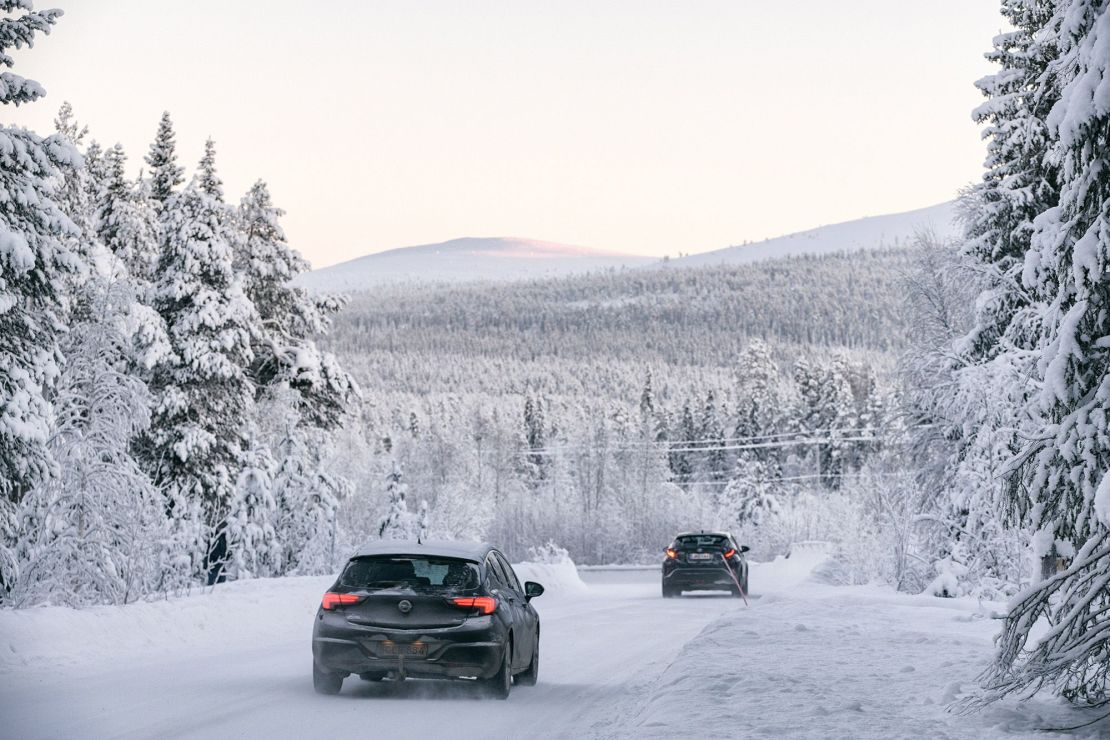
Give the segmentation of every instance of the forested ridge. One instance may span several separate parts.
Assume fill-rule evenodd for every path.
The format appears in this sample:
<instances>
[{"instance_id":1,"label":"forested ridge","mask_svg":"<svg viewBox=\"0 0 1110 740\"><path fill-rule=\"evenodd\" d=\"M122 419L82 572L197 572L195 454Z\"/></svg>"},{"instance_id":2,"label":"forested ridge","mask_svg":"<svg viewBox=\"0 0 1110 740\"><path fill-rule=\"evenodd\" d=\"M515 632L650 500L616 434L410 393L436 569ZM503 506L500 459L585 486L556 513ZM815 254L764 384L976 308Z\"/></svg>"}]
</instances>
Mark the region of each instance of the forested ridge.
<instances>
[{"instance_id":1,"label":"forested ridge","mask_svg":"<svg viewBox=\"0 0 1110 740\"><path fill-rule=\"evenodd\" d=\"M369 293L356 293L337 321L328 345L352 355L384 348L404 352L463 354L519 358L546 356L579 359L602 356L710 366L731 363L751 336L782 344L895 352L906 345L904 308L897 279L911 268L911 258L907 249L887 249L815 257L800 257L736 266L612 270L596 274L538 281L427 286L384 286Z\"/></svg>"}]
</instances>

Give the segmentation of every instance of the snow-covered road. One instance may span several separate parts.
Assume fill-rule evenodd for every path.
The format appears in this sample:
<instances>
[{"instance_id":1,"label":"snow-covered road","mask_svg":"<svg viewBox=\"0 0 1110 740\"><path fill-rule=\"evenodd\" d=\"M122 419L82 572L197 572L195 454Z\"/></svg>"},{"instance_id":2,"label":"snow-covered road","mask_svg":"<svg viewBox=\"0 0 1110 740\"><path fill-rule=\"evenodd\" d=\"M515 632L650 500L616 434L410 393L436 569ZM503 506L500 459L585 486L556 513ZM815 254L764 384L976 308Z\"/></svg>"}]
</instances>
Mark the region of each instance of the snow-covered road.
<instances>
[{"instance_id":1,"label":"snow-covered road","mask_svg":"<svg viewBox=\"0 0 1110 740\"><path fill-rule=\"evenodd\" d=\"M840 589L776 577L773 565L752 568L753 591L764 594L749 607L727 595L661 600L655 573L589 573L590 591L549 593L537 602L544 628L540 684L533 688L516 687L507 703L483 699L472 684L419 681L368 683L349 677L339 697L318 696L311 690L309 637L316 600L330 579L308 578L235 584L214 592L166 602L80 611L50 609L0 613L0 735L13 738L288 737L480 738L685 737L1016 737L1042 722L1066 719L1059 707L1000 709L966 719L946 713L943 706L962 685L970 684L988 654L994 625L969 603L896 595L884 589Z\"/></svg>"},{"instance_id":2,"label":"snow-covered road","mask_svg":"<svg viewBox=\"0 0 1110 740\"><path fill-rule=\"evenodd\" d=\"M460 732L469 737L518 737L531 727L539 737L608 736L618 731L613 721L626 716L651 689L663 669L706 624L740 604L727 596L662 601L656 581L642 576L635 583L600 585L587 596L554 593L537 600L544 630L540 686L515 689L508 703L485 700L472 684L417 681L373 684L349 677L339 698L318 696L312 691L310 677L310 638L312 610L329 579L300 579L286 585L303 594L305 619L291 621L266 611L291 606L293 601L259 594L255 609L229 608L227 620L259 620L263 639L251 639L237 623L241 646L217 634L207 648L201 635L185 634L180 648L147 633L141 641L150 647L149 655L135 646L124 647L118 659L109 658L101 644L94 647L94 660L59 660L42 670L29 665L14 669L0 684L0 703L7 737L306 737L343 736L355 729L380 731L383 737L445 738ZM80 638L68 633L64 638L70 649L80 649ZM287 635L275 635L274 616L289 629ZM219 630L219 618L202 622L204 631Z\"/></svg>"}]
</instances>

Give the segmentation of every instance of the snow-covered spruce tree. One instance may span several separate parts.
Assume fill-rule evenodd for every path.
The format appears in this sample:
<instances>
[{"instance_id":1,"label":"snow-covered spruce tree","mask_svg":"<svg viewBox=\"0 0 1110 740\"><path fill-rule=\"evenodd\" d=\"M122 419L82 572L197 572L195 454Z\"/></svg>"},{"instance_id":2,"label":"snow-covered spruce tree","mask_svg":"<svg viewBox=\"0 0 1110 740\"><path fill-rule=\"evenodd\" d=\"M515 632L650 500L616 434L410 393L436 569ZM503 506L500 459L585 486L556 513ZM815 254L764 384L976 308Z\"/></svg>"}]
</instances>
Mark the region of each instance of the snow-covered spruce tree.
<instances>
[{"instance_id":1,"label":"snow-covered spruce tree","mask_svg":"<svg viewBox=\"0 0 1110 740\"><path fill-rule=\"evenodd\" d=\"M294 417L287 425L283 437L276 446L277 467L273 479L273 493L276 509L276 538L281 551L280 562L282 575L287 574L295 570L305 544L310 535L306 530L306 504L307 492L311 486L311 477L307 467L307 454L301 436L294 428L296 422Z\"/></svg>"},{"instance_id":2,"label":"snow-covered spruce tree","mask_svg":"<svg viewBox=\"0 0 1110 740\"><path fill-rule=\"evenodd\" d=\"M93 226L95 219L93 203L90 194L92 187L90 174L78 156L75 160L58 162L59 185L56 198L59 207L77 229L64 238L67 249L80 260L83 269L70 275L66 283L67 309L63 319L67 326L84 321L94 300L86 289L90 276L95 273L109 274L112 268L105 261L104 249L97 239ZM61 106L54 123L57 137L79 154L79 145L88 131L76 122L70 105L66 103Z\"/></svg>"},{"instance_id":3,"label":"snow-covered spruce tree","mask_svg":"<svg viewBox=\"0 0 1110 740\"><path fill-rule=\"evenodd\" d=\"M773 491L772 475L768 464L756 458L746 455L739 458L732 478L720 497L721 518L725 526L748 525L758 527L780 512L780 504Z\"/></svg>"},{"instance_id":4,"label":"snow-covered spruce tree","mask_svg":"<svg viewBox=\"0 0 1110 740\"><path fill-rule=\"evenodd\" d=\"M154 141L151 145L145 160L150 169L150 197L156 208L160 208L174 194L176 187L184 182L184 169L177 164L175 137L172 121L168 112L164 112L161 117Z\"/></svg>"},{"instance_id":5,"label":"snow-covered spruce tree","mask_svg":"<svg viewBox=\"0 0 1110 740\"><path fill-rule=\"evenodd\" d=\"M407 486L404 482L403 475L400 465L395 461L386 481L386 494L388 501L388 509L378 528L378 536L383 539L412 539L414 534L414 516L408 509L406 500Z\"/></svg>"},{"instance_id":6,"label":"snow-covered spruce tree","mask_svg":"<svg viewBox=\"0 0 1110 740\"><path fill-rule=\"evenodd\" d=\"M691 448L697 439L697 429L689 403L683 405L678 425L674 433L669 456L669 465L676 482L684 486L691 480L694 472L694 460Z\"/></svg>"},{"instance_id":7,"label":"snow-covered spruce tree","mask_svg":"<svg viewBox=\"0 0 1110 740\"><path fill-rule=\"evenodd\" d=\"M642 432L645 436L654 423L656 411L656 404L652 373L649 367L646 375L644 385L641 392L639 407L640 409Z\"/></svg>"},{"instance_id":8,"label":"snow-covered spruce tree","mask_svg":"<svg viewBox=\"0 0 1110 740\"><path fill-rule=\"evenodd\" d=\"M269 577L281 572L281 548L278 542L274 523L278 516L273 491L273 471L276 466L268 448L253 442L242 456L242 464L228 514L228 548L231 555L227 574L232 578Z\"/></svg>"},{"instance_id":9,"label":"snow-covered spruce tree","mask_svg":"<svg viewBox=\"0 0 1110 740\"><path fill-rule=\"evenodd\" d=\"M424 541L427 539L429 530L429 506L427 500L422 500L417 513L415 530L418 541Z\"/></svg>"},{"instance_id":10,"label":"snow-covered spruce tree","mask_svg":"<svg viewBox=\"0 0 1110 740\"><path fill-rule=\"evenodd\" d=\"M814 438L827 441L813 447L817 473L825 485L832 488L839 487L850 445L839 441L856 427L854 401L847 373L847 363L839 354L830 362L811 363L805 358L799 358L794 367L794 378L800 398L798 420L802 429L813 434Z\"/></svg>"},{"instance_id":11,"label":"snow-covered spruce tree","mask_svg":"<svg viewBox=\"0 0 1110 740\"><path fill-rule=\"evenodd\" d=\"M80 166L80 157L61 135L44 139L20 127L0 127L0 601L15 580L16 508L29 489L44 482L54 470L47 444L51 411L45 395L57 377L59 359L58 336L62 329L59 317L64 312L66 281L80 270L80 261L68 244L80 232L59 206L59 166ZM47 33L62 11L33 11L28 0L0 0L0 66L10 69L14 62L8 51L32 45L37 32ZM45 94L40 84L8 71L0 72L0 103L17 105L33 101Z\"/></svg>"},{"instance_id":12,"label":"snow-covered spruce tree","mask_svg":"<svg viewBox=\"0 0 1110 740\"><path fill-rule=\"evenodd\" d=\"M104 245L124 263L133 278L144 284L152 278L158 255L158 218L148 196L149 183L131 184L125 177L126 155L121 145L117 144L105 152L102 159L100 180L95 199L95 230Z\"/></svg>"},{"instance_id":13,"label":"snow-covered spruce tree","mask_svg":"<svg viewBox=\"0 0 1110 740\"><path fill-rule=\"evenodd\" d=\"M334 572L344 554L338 551L337 512L343 501L351 495L351 484L341 476L332 475L325 470L322 455L315 455L313 461L311 484L305 499L304 514L304 545L299 555L297 567L292 573L299 575L315 575ZM318 440L317 444L323 444L323 440Z\"/></svg>"},{"instance_id":14,"label":"snow-covered spruce tree","mask_svg":"<svg viewBox=\"0 0 1110 740\"><path fill-rule=\"evenodd\" d=\"M75 606L128 603L156 589L162 580L166 523L163 500L131 454L131 441L148 425L152 400L143 381L127 372L130 343L124 331L126 312L133 299L126 281L96 277L89 285L90 309L87 319L73 328L64 345L66 359L53 402L55 413L50 444L59 473L36 487L23 499L21 510L26 552L10 599L17 607L48 603Z\"/></svg>"},{"instance_id":15,"label":"snow-covered spruce tree","mask_svg":"<svg viewBox=\"0 0 1110 740\"><path fill-rule=\"evenodd\" d=\"M533 398L530 394L525 400L523 415L525 439L530 452L527 458L529 470L536 484L545 477L545 471L547 460L541 451L546 445L546 435L543 404L539 398Z\"/></svg>"},{"instance_id":16,"label":"snow-covered spruce tree","mask_svg":"<svg viewBox=\"0 0 1110 740\"><path fill-rule=\"evenodd\" d=\"M218 177L215 167L215 144L213 139L210 137L206 139L204 153L199 163L196 175L197 185L200 190L218 202L223 202L223 187L222 180Z\"/></svg>"},{"instance_id":17,"label":"snow-covered spruce tree","mask_svg":"<svg viewBox=\"0 0 1110 740\"><path fill-rule=\"evenodd\" d=\"M718 413L715 395L711 390L706 397L697 431L698 442L695 446L703 448L698 473L699 480L709 484L721 483L727 476L727 453L724 449L724 432ZM713 489L720 488L714 485Z\"/></svg>"},{"instance_id":18,"label":"snow-covered spruce tree","mask_svg":"<svg viewBox=\"0 0 1110 740\"><path fill-rule=\"evenodd\" d=\"M253 402L253 390L245 371L252 358L251 344L258 331L258 318L234 274L231 247L222 206L193 184L168 199L163 207L163 241L151 303L163 319L172 354L155 360L148 379L157 400L150 429L140 444L143 459L156 483L168 493L172 509L183 501L200 502L204 522L189 518L180 522L188 531L178 532L188 542L206 537L196 528L206 526L212 552L193 552L196 575L206 569L217 576L226 546L224 527L238 474L243 443L243 422Z\"/></svg>"},{"instance_id":19,"label":"snow-covered spruce tree","mask_svg":"<svg viewBox=\"0 0 1110 740\"><path fill-rule=\"evenodd\" d=\"M1037 433L1024 409L1037 389L1035 364L1041 317L1022 279L1023 260L1030 247L1034 218L1059 200L1058 164L1044 155L1050 136L1045 118L1058 97L1058 87L1048 79L1048 62L1056 52L1055 36L1047 30L1053 4L1028 0L1004 0L1001 11L1015 30L998 35L987 57L998 65L999 71L975 83L987 99L973 114L984 126L987 154L983 179L961 199L966 238L959 260L948 258L948 249L925 234L909 292L918 336L908 362L908 399L917 416L911 447L920 460L924 539L930 559L952 563L952 572L962 572L958 590L1001 596L1019 587L1023 559L1012 557L1017 531L1028 523L1015 508L1004 518L995 514L1008 498L1024 494L1007 488L1019 485L1019 478L1002 474L1009 459L1019 452L1028 433ZM968 285L979 289L969 330L965 325L961 304ZM939 466L932 462L946 457L949 463Z\"/></svg>"},{"instance_id":20,"label":"snow-covered spruce tree","mask_svg":"<svg viewBox=\"0 0 1110 740\"><path fill-rule=\"evenodd\" d=\"M325 469L329 441L321 431L296 426L295 421L287 426L283 438L277 445L278 466L274 478L273 491L277 511L276 538L281 550L282 574L317 574L327 572L336 565L336 559L340 554L337 549L337 512L341 503L350 496L351 486L343 477L332 474ZM367 533L362 533L358 539L363 540Z\"/></svg>"},{"instance_id":21,"label":"snow-covered spruce tree","mask_svg":"<svg viewBox=\"0 0 1110 740\"><path fill-rule=\"evenodd\" d=\"M771 354L770 347L761 339L752 339L740 356L737 369L737 406L734 436L738 438L761 438L784 430L779 429L784 401L778 367ZM750 450L751 457L767 461L776 460L778 456L773 448Z\"/></svg>"},{"instance_id":22,"label":"snow-covered spruce tree","mask_svg":"<svg viewBox=\"0 0 1110 740\"><path fill-rule=\"evenodd\" d=\"M982 679L989 699L1048 686L1073 702L1094 705L1110 704L1110 332L1110 33L1110 5L1092 0L1062 0L1053 4L1053 16L1046 26L1054 35L1055 54L1032 94L1056 98L1045 121L1050 139L1046 157L1059 168L1060 199L1035 219L1031 247L1024 260L1023 282L1038 310L1043 335L1036 349L1037 371L1043 387L1028 409L1042 424L1043 432L1020 456L1013 506L1035 528L1034 546L1040 555L1054 549L1064 561L1062 567L1012 600L1000 639L996 662ZM1033 638L1031 629L1043 619L1048 631Z\"/></svg>"},{"instance_id":23,"label":"snow-covered spruce tree","mask_svg":"<svg viewBox=\"0 0 1110 740\"><path fill-rule=\"evenodd\" d=\"M79 255L85 263L91 266L96 260L93 253L99 250L99 245L94 245L95 231L93 227L94 217L94 207L90 194L92 190L91 176L86 166L63 161L59 166L62 181L58 191L57 201L62 210L78 228L78 232L68 238L70 249ZM67 102L62 105L54 121L55 133L78 152L83 139L87 133L87 129L76 122L71 105ZM82 282L85 276L78 276L78 282Z\"/></svg>"},{"instance_id":24,"label":"snow-covered spruce tree","mask_svg":"<svg viewBox=\"0 0 1110 740\"><path fill-rule=\"evenodd\" d=\"M105 151L96 140L91 140L86 148L84 154L85 168L88 175L87 183L89 203L95 203L96 197L102 184L106 179L103 156Z\"/></svg>"},{"instance_id":25,"label":"snow-covered spruce tree","mask_svg":"<svg viewBox=\"0 0 1110 740\"><path fill-rule=\"evenodd\" d=\"M279 220L284 211L274 206L266 184L258 180L241 199L236 220L239 236L236 253L236 270L242 279L245 294L255 307L261 322L261 330L253 345L254 359L248 372L260 395L277 386L288 386L300 396L298 408L306 424L325 429L335 429L357 389L352 379L333 355L318 348L313 338L328 331L331 316L342 307L343 301L334 297L313 298L290 282L309 267L307 261L287 243Z\"/></svg>"},{"instance_id":26,"label":"snow-covered spruce tree","mask_svg":"<svg viewBox=\"0 0 1110 740\"><path fill-rule=\"evenodd\" d=\"M1045 120L1057 97L1055 84L1043 84L1049 61L1056 52L1055 37L1045 29L1055 4L1038 0L1003 0L1001 12L1015 29L995 37L988 59L998 65L999 70L975 83L987 100L972 113L977 123L984 124L983 135L988 144L983 179L965 194L961 203L967 239L964 252L987 285L977 300L975 325L960 345L962 363L983 362L1010 348L1030 348L1036 340L1036 320L1025 310L1031 299L1021 282L1021 271L1036 216L1057 203L1059 195L1057 164L1044 156L1050 136Z\"/></svg>"}]
</instances>

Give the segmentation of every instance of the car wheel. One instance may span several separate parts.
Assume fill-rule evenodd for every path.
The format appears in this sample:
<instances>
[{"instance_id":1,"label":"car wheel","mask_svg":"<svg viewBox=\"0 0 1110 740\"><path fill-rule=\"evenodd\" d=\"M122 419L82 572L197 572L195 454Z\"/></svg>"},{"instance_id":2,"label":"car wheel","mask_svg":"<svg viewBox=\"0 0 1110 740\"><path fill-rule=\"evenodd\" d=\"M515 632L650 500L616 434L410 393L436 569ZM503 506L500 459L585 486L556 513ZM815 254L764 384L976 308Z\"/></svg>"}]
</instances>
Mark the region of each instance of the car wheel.
<instances>
[{"instance_id":1,"label":"car wheel","mask_svg":"<svg viewBox=\"0 0 1110 740\"><path fill-rule=\"evenodd\" d=\"M539 635L537 634L535 640L535 645L531 662L528 668L515 676L516 683L522 686L535 686L538 680L539 660Z\"/></svg>"},{"instance_id":2,"label":"car wheel","mask_svg":"<svg viewBox=\"0 0 1110 740\"><path fill-rule=\"evenodd\" d=\"M677 595L675 591L665 583L662 586L662 594L663 598L673 598Z\"/></svg>"},{"instance_id":3,"label":"car wheel","mask_svg":"<svg viewBox=\"0 0 1110 740\"><path fill-rule=\"evenodd\" d=\"M316 692L320 694L329 695L334 695L340 692L343 684L344 676L340 674L322 670L314 661L313 668L313 685Z\"/></svg>"},{"instance_id":4,"label":"car wheel","mask_svg":"<svg viewBox=\"0 0 1110 740\"><path fill-rule=\"evenodd\" d=\"M383 673L368 672L359 674L359 676L362 680L374 682L381 681L387 676Z\"/></svg>"},{"instance_id":5,"label":"car wheel","mask_svg":"<svg viewBox=\"0 0 1110 740\"><path fill-rule=\"evenodd\" d=\"M512 643L509 642L504 652L502 664L496 674L485 681L485 686L491 697L502 700L507 699L510 693L512 684L511 663L511 655Z\"/></svg>"}]
</instances>

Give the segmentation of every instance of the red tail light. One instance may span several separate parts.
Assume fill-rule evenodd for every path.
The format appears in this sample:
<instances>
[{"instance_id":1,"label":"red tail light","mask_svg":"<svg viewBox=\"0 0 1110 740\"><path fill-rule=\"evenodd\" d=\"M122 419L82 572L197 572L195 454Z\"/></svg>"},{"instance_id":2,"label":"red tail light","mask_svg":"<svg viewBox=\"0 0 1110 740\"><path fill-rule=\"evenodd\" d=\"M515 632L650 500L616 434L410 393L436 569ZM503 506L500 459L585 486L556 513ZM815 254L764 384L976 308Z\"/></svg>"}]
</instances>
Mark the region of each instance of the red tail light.
<instances>
[{"instance_id":1,"label":"red tail light","mask_svg":"<svg viewBox=\"0 0 1110 740\"><path fill-rule=\"evenodd\" d=\"M498 603L496 598L488 596L479 596L475 597L457 597L449 599L450 603L461 608L474 609L483 615L488 615L496 611Z\"/></svg>"},{"instance_id":2,"label":"red tail light","mask_svg":"<svg viewBox=\"0 0 1110 740\"><path fill-rule=\"evenodd\" d=\"M677 559L677 553L675 549L671 548L667 548L665 552L669 559Z\"/></svg>"},{"instance_id":3,"label":"red tail light","mask_svg":"<svg viewBox=\"0 0 1110 740\"><path fill-rule=\"evenodd\" d=\"M737 554L735 549L729 549L724 553L724 557L726 560L730 559Z\"/></svg>"},{"instance_id":4,"label":"red tail light","mask_svg":"<svg viewBox=\"0 0 1110 740\"><path fill-rule=\"evenodd\" d=\"M321 605L324 610L334 610L337 606L353 604L360 601L363 597L353 594L349 594L332 592L328 592L323 595Z\"/></svg>"}]
</instances>

